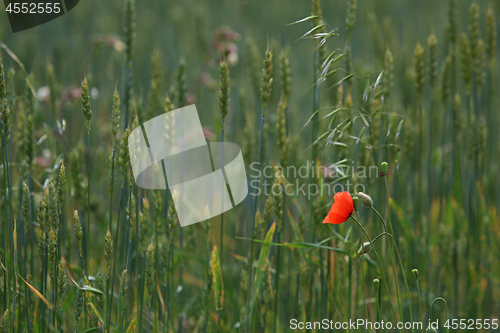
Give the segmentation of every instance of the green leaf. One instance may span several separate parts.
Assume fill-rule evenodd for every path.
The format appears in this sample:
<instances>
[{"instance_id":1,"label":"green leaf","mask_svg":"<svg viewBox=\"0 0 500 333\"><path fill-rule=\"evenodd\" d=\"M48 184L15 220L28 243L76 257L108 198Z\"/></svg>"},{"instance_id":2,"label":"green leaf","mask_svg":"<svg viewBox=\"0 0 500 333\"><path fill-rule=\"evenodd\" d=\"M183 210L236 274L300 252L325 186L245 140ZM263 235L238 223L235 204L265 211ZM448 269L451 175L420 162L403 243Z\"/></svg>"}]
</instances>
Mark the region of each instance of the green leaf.
<instances>
[{"instance_id":1,"label":"green leaf","mask_svg":"<svg viewBox=\"0 0 500 333\"><path fill-rule=\"evenodd\" d=\"M263 243L260 254L257 266L253 289L252 299L248 316L251 317L253 309L255 305L258 296L266 265L267 265L271 242L276 228L276 222L274 222L267 233L265 239L262 243Z\"/></svg>"},{"instance_id":2,"label":"green leaf","mask_svg":"<svg viewBox=\"0 0 500 333\"><path fill-rule=\"evenodd\" d=\"M99 330L99 327L92 327L94 328L90 328L82 332L84 333L91 332Z\"/></svg>"},{"instance_id":3,"label":"green leaf","mask_svg":"<svg viewBox=\"0 0 500 333\"><path fill-rule=\"evenodd\" d=\"M82 285L84 286L79 286L77 287L81 290L87 291L98 294L103 295L103 292L99 290L88 285Z\"/></svg>"},{"instance_id":4,"label":"green leaf","mask_svg":"<svg viewBox=\"0 0 500 333\"><path fill-rule=\"evenodd\" d=\"M317 248L330 250L339 253L344 254L348 254L348 252L344 250L326 246L320 244L324 243L326 241L331 240L331 238L328 239L323 241L318 244L309 243L305 242L285 243L278 243L272 242L266 243L265 241L259 240L255 240L254 238L254 242L266 244L274 246L280 246L284 247L301 249L308 248ZM240 237L236 237L236 239L247 240L251 240L250 238Z\"/></svg>"}]
</instances>

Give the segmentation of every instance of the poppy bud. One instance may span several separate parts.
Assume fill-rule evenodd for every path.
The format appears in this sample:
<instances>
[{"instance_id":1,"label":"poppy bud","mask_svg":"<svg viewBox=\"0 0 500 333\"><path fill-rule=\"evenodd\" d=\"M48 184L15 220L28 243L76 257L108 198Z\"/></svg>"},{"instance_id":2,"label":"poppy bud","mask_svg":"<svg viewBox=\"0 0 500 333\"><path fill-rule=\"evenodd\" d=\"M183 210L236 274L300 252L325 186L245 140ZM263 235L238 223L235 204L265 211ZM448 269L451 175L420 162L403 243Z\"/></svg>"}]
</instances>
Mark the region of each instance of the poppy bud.
<instances>
[{"instance_id":1,"label":"poppy bud","mask_svg":"<svg viewBox=\"0 0 500 333\"><path fill-rule=\"evenodd\" d=\"M378 279L374 279L373 282L374 287L377 292L379 289L380 284L380 280Z\"/></svg>"},{"instance_id":2,"label":"poppy bud","mask_svg":"<svg viewBox=\"0 0 500 333\"><path fill-rule=\"evenodd\" d=\"M418 275L418 269L413 269L412 272L414 275L417 280L419 276Z\"/></svg>"},{"instance_id":3,"label":"poppy bud","mask_svg":"<svg viewBox=\"0 0 500 333\"><path fill-rule=\"evenodd\" d=\"M366 194L362 192L358 192L358 196L362 204L368 207L372 207L373 205L373 201L371 197Z\"/></svg>"},{"instance_id":4,"label":"poppy bud","mask_svg":"<svg viewBox=\"0 0 500 333\"><path fill-rule=\"evenodd\" d=\"M386 162L382 162L381 165L381 171L385 174L387 173L388 169L388 163Z\"/></svg>"},{"instance_id":5,"label":"poppy bud","mask_svg":"<svg viewBox=\"0 0 500 333\"><path fill-rule=\"evenodd\" d=\"M357 209L359 205L359 199L356 195L355 197L354 195L353 200L354 209L357 210Z\"/></svg>"},{"instance_id":6,"label":"poppy bud","mask_svg":"<svg viewBox=\"0 0 500 333\"><path fill-rule=\"evenodd\" d=\"M372 246L370 242L366 242L359 248L358 252L358 256L359 254L360 256L368 253L372 250Z\"/></svg>"}]
</instances>

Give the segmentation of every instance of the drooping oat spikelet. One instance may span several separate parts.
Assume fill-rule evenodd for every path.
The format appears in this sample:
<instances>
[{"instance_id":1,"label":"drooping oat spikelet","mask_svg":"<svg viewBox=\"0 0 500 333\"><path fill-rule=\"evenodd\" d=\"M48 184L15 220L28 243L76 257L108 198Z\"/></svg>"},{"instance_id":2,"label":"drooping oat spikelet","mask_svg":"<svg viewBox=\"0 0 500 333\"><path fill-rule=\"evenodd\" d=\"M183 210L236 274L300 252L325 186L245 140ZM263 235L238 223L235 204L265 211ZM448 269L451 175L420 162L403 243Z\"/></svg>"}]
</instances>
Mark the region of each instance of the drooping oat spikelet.
<instances>
[{"instance_id":1,"label":"drooping oat spikelet","mask_svg":"<svg viewBox=\"0 0 500 333\"><path fill-rule=\"evenodd\" d=\"M59 176L58 191L58 199L59 215L62 215L63 206L65 201L66 195L66 184L67 180L66 175L66 171L65 166L63 161L61 164Z\"/></svg>"},{"instance_id":2,"label":"drooping oat spikelet","mask_svg":"<svg viewBox=\"0 0 500 333\"><path fill-rule=\"evenodd\" d=\"M76 240L77 238L79 253L80 257L83 257L82 246L83 233L79 215L77 210L74 210L73 216L74 224L74 229Z\"/></svg>"},{"instance_id":3,"label":"drooping oat spikelet","mask_svg":"<svg viewBox=\"0 0 500 333\"><path fill-rule=\"evenodd\" d=\"M148 291L148 297L149 301L151 301L153 294L155 282L154 279L154 247L152 243L147 247L146 260L146 283Z\"/></svg>"},{"instance_id":4,"label":"drooping oat spikelet","mask_svg":"<svg viewBox=\"0 0 500 333\"><path fill-rule=\"evenodd\" d=\"M147 198L143 198L143 205L142 210L140 213L140 224L139 233L140 253L144 253L147 249L147 240L149 225L149 218L150 216L149 211L150 207L149 202Z\"/></svg>"},{"instance_id":5,"label":"drooping oat spikelet","mask_svg":"<svg viewBox=\"0 0 500 333\"><path fill-rule=\"evenodd\" d=\"M113 254L113 241L111 233L109 229L108 229L105 236L105 248L104 252L105 264L106 271L105 272L105 278L109 280L109 274L111 269L111 265Z\"/></svg>"},{"instance_id":6,"label":"drooping oat spikelet","mask_svg":"<svg viewBox=\"0 0 500 333\"><path fill-rule=\"evenodd\" d=\"M389 48L387 48L385 53L384 60L384 73L383 77L384 81L384 94L386 99L390 97L394 82L394 59L392 54Z\"/></svg>"},{"instance_id":7,"label":"drooping oat spikelet","mask_svg":"<svg viewBox=\"0 0 500 333\"><path fill-rule=\"evenodd\" d=\"M471 50L467 36L463 32L460 37L460 47L461 61L462 73L463 77L466 87L466 91L468 95L470 94L472 78L472 61Z\"/></svg>"},{"instance_id":8,"label":"drooping oat spikelet","mask_svg":"<svg viewBox=\"0 0 500 333\"><path fill-rule=\"evenodd\" d=\"M262 75L261 96L261 100L263 109L265 109L268 101L270 97L273 78L271 78L273 65L272 60L272 54L269 48L266 51L264 61L264 67L262 71Z\"/></svg>"},{"instance_id":9,"label":"drooping oat spikelet","mask_svg":"<svg viewBox=\"0 0 500 333\"><path fill-rule=\"evenodd\" d=\"M497 36L496 23L495 16L491 7L489 7L487 11L486 30L486 48L488 56L489 67L492 71L495 60L496 46L497 39L496 41Z\"/></svg>"},{"instance_id":10,"label":"drooping oat spikelet","mask_svg":"<svg viewBox=\"0 0 500 333\"><path fill-rule=\"evenodd\" d=\"M434 89L436 83L437 75L437 39L435 35L431 34L428 39L429 55L428 54L429 68L429 84L432 90Z\"/></svg>"},{"instance_id":11,"label":"drooping oat spikelet","mask_svg":"<svg viewBox=\"0 0 500 333\"><path fill-rule=\"evenodd\" d=\"M91 123L92 113L90 99L90 94L88 86L88 83L86 78L84 78L82 82L82 108L86 121L88 133L90 133L91 127Z\"/></svg>"},{"instance_id":12,"label":"drooping oat spikelet","mask_svg":"<svg viewBox=\"0 0 500 333\"><path fill-rule=\"evenodd\" d=\"M451 80L452 60L451 55L448 55L445 60L444 63L442 74L441 85L441 97L442 101L445 105L448 103L450 92Z\"/></svg>"},{"instance_id":13,"label":"drooping oat spikelet","mask_svg":"<svg viewBox=\"0 0 500 333\"><path fill-rule=\"evenodd\" d=\"M417 44L415 48L415 65L416 81L415 85L417 94L419 101L421 101L423 97L424 83L424 57L423 55L424 51L420 43L417 43Z\"/></svg>"},{"instance_id":14,"label":"drooping oat spikelet","mask_svg":"<svg viewBox=\"0 0 500 333\"><path fill-rule=\"evenodd\" d=\"M225 119L228 113L229 105L229 72L227 63L223 60L220 64L220 87L219 102L222 119L222 128L224 131L225 125Z\"/></svg>"},{"instance_id":15,"label":"drooping oat spikelet","mask_svg":"<svg viewBox=\"0 0 500 333\"><path fill-rule=\"evenodd\" d=\"M186 87L185 68L186 64L184 59L182 57L179 62L179 66L177 70L176 76L176 80L177 102L177 107L181 108L185 106L186 104Z\"/></svg>"}]
</instances>

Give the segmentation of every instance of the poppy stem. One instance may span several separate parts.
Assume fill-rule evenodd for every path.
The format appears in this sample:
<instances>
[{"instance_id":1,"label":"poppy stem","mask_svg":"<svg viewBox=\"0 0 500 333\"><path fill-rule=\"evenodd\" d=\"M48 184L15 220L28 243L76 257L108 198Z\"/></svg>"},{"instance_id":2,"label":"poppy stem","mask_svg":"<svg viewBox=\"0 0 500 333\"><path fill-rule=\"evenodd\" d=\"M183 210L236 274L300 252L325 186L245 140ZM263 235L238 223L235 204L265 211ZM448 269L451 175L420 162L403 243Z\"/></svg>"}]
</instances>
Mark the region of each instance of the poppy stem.
<instances>
[{"instance_id":1,"label":"poppy stem","mask_svg":"<svg viewBox=\"0 0 500 333\"><path fill-rule=\"evenodd\" d=\"M402 262L401 256L394 237L392 237L393 241L393 247L391 250L391 256L393 261L396 286L397 286L396 268L394 254L393 249L395 249L398 257L398 259L404 280L408 295L408 302L409 306L410 318L411 323L413 323L413 318L411 302L411 295L409 287L407 280L404 266ZM387 227L385 221L379 212L372 206L372 209L378 216L382 221L387 233ZM394 234L393 228L391 223L389 225L391 229L391 233ZM387 178L386 180L386 190L388 190ZM398 296L399 301L399 291L397 288ZM413 333L413 324L411 330ZM386 203L389 205L389 202Z\"/></svg>"},{"instance_id":2,"label":"poppy stem","mask_svg":"<svg viewBox=\"0 0 500 333\"><path fill-rule=\"evenodd\" d=\"M376 250L373 245L373 242L370 237L366 230L360 223L353 215L349 216L355 221L366 236L368 239L371 245L379 263L381 267L384 283L387 293L389 297L388 298L396 321L398 321L398 317L396 313L395 309L390 296L390 293L385 273L384 266L377 251Z\"/></svg>"},{"instance_id":3,"label":"poppy stem","mask_svg":"<svg viewBox=\"0 0 500 333\"><path fill-rule=\"evenodd\" d=\"M364 254L360 256L362 257L362 258L360 267L362 275L363 282L363 286L366 283L364 271L364 263L363 258L364 260ZM365 302L366 314L366 318L369 319L369 316L368 303L365 295ZM363 233L359 225L358 226L360 232L362 248L364 246ZM359 218L358 212L356 209L355 211L356 215L359 220ZM374 241L381 236L379 234L374 240ZM365 294L363 290L364 288L362 287L363 294Z\"/></svg>"}]
</instances>

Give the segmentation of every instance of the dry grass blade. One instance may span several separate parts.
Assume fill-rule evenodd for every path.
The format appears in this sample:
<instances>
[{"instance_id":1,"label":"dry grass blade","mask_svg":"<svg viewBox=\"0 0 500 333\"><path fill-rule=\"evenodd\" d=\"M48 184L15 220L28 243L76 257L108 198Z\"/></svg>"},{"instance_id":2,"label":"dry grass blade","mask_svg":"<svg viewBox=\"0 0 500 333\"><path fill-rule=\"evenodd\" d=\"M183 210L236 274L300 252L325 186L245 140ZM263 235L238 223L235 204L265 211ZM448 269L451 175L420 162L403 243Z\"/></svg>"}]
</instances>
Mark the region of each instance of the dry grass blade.
<instances>
[{"instance_id":1,"label":"dry grass blade","mask_svg":"<svg viewBox=\"0 0 500 333\"><path fill-rule=\"evenodd\" d=\"M52 307L46 298L36 289L31 285L18 273L18 275L24 282L33 293L35 293L37 297L41 299L49 308L50 310L54 309Z\"/></svg>"}]
</instances>

